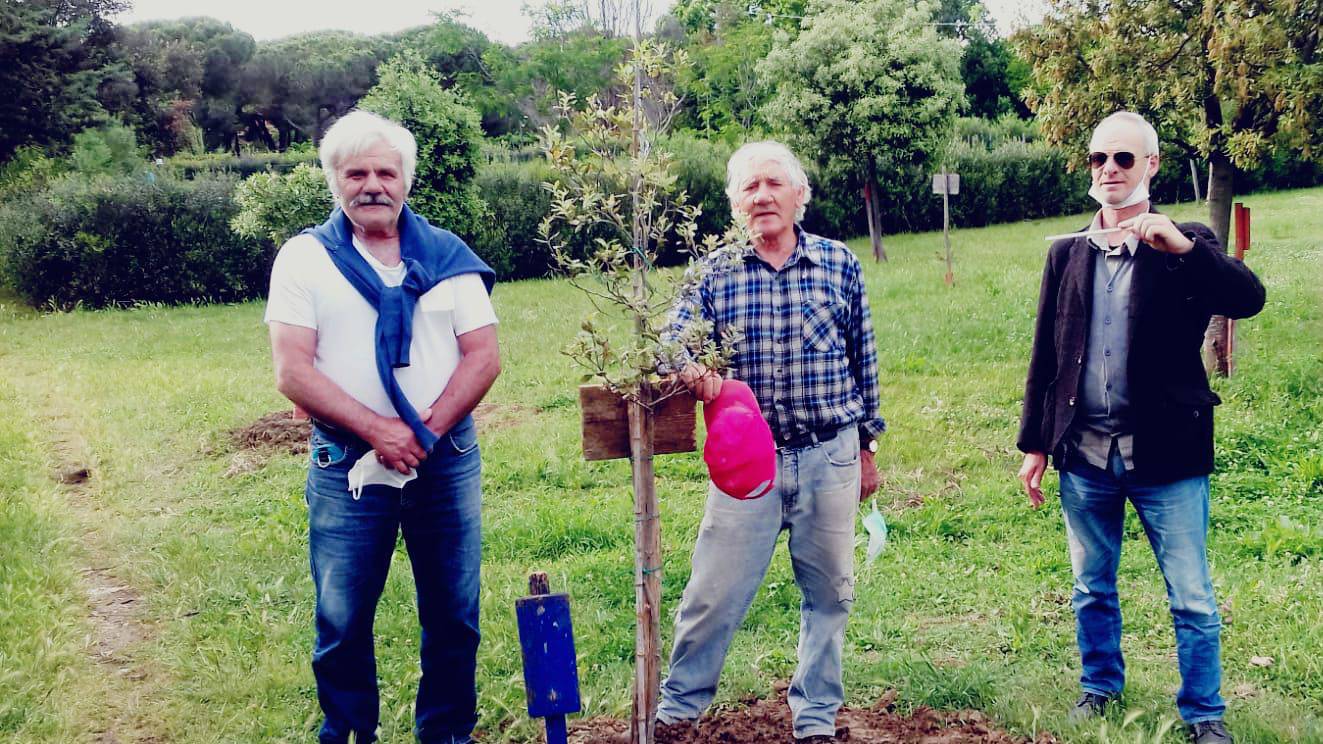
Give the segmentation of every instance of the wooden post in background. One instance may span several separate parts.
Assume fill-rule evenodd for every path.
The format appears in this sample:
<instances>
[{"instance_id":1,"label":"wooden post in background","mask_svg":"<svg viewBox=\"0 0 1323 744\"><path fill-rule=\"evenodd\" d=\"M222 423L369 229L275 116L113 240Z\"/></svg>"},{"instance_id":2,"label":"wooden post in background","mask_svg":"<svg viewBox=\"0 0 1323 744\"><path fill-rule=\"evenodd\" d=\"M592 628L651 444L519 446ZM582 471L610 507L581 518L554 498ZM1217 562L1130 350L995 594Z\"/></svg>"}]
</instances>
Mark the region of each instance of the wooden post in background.
<instances>
[{"instance_id":1,"label":"wooden post in background","mask_svg":"<svg viewBox=\"0 0 1323 744\"><path fill-rule=\"evenodd\" d=\"M646 388L640 392L645 401L628 403L628 411L634 498L635 531L636 647L634 694L631 725L631 743L650 744L654 741L656 708L658 703L660 679L660 639L661 563L660 528L653 463L653 416L647 404L651 402L651 391Z\"/></svg>"},{"instance_id":2,"label":"wooden post in background","mask_svg":"<svg viewBox=\"0 0 1323 744\"><path fill-rule=\"evenodd\" d=\"M943 164L941 173L933 175L933 193L941 194L943 202L943 230L945 242L945 256L946 268L945 281L948 286L952 286L954 281L951 244L949 232L949 196L959 194L959 175L954 173L948 173Z\"/></svg>"},{"instance_id":3,"label":"wooden post in background","mask_svg":"<svg viewBox=\"0 0 1323 744\"><path fill-rule=\"evenodd\" d=\"M1240 202L1236 202L1233 208L1233 221L1235 240L1235 257L1243 261L1246 253L1250 250L1250 209ZM1227 319L1227 347L1226 374L1229 378L1234 373L1236 364L1235 358L1236 348L1236 319Z\"/></svg>"},{"instance_id":4,"label":"wooden post in background","mask_svg":"<svg viewBox=\"0 0 1323 744\"><path fill-rule=\"evenodd\" d=\"M949 230L949 203L950 181L943 166L942 176L945 186L942 191L943 209L943 227L945 246L945 255L946 267L945 282L948 286L952 286L954 282L952 262L951 245Z\"/></svg>"}]
</instances>

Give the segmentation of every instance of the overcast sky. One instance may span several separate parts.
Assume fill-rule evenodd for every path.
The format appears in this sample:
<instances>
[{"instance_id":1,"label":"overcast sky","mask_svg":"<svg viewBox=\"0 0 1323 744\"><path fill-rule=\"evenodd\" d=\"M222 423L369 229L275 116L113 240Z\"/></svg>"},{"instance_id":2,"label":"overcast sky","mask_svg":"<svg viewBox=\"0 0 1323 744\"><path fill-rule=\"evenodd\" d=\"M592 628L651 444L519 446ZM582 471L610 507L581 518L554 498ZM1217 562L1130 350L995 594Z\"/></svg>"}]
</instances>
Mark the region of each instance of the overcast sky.
<instances>
[{"instance_id":1,"label":"overcast sky","mask_svg":"<svg viewBox=\"0 0 1323 744\"><path fill-rule=\"evenodd\" d=\"M378 0L374 2L328 2L320 0L131 0L132 9L118 17L121 23L192 16L209 16L229 23L259 40L273 39L313 30L343 29L371 35L431 23L433 13L458 11L464 14L463 22L484 32L489 38L512 45L528 39L529 21L522 9L525 4L542 5L546 0ZM1004 33L1041 15L1041 0L983 0ZM671 0L651 0L651 5L662 10L671 4Z\"/></svg>"}]
</instances>

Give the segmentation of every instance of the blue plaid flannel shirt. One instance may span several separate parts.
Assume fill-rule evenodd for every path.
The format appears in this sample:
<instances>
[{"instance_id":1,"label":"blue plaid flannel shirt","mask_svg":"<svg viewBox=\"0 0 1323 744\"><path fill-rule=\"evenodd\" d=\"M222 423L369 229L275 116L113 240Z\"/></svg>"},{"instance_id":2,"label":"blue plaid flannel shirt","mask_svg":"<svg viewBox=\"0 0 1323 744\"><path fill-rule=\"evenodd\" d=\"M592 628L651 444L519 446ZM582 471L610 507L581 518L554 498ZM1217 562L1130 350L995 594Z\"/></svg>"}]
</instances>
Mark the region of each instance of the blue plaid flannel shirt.
<instances>
[{"instance_id":1,"label":"blue plaid flannel shirt","mask_svg":"<svg viewBox=\"0 0 1323 744\"><path fill-rule=\"evenodd\" d=\"M713 340L719 339L724 329L734 326L742 333L727 376L748 383L775 435L781 439L857 425L862 443L873 440L887 428L879 414L876 351L869 307L858 259L843 243L796 230L799 240L794 252L778 272L758 256L751 245L733 260L709 257L708 272L696 290L679 299L670 316L669 334L673 339L697 314L713 324Z\"/></svg>"}]
</instances>

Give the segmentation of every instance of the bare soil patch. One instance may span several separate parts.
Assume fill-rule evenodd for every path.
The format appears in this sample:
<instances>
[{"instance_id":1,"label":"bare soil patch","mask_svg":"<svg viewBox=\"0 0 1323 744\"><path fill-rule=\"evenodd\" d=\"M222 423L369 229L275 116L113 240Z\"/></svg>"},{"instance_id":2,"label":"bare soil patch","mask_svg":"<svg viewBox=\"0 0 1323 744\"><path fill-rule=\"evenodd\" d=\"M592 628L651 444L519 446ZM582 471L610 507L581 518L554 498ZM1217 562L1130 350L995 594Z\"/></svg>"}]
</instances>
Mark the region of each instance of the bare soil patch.
<instances>
[{"instance_id":1,"label":"bare soil patch","mask_svg":"<svg viewBox=\"0 0 1323 744\"><path fill-rule=\"evenodd\" d=\"M906 714L895 712L895 692L890 692L868 708L841 708L837 718L837 739L842 742L878 744L957 744L974 743L997 744L1055 744L1056 738L1042 732L1035 740L1010 734L998 728L981 712L976 710L940 711L921 706ZM678 725L659 727L656 739L659 744L793 744L792 717L782 688L774 700L750 700L741 706L719 710L700 719L696 726ZM629 741L629 723L618 719L593 718L574 725L569 738L573 744L621 744Z\"/></svg>"},{"instance_id":2,"label":"bare soil patch","mask_svg":"<svg viewBox=\"0 0 1323 744\"><path fill-rule=\"evenodd\" d=\"M311 421L306 418L295 418L291 410L286 409L266 414L247 426L232 430L229 434L232 443L239 451L256 450L270 455L278 453L299 454L308 452L308 442L311 430Z\"/></svg>"},{"instance_id":3,"label":"bare soil patch","mask_svg":"<svg viewBox=\"0 0 1323 744\"><path fill-rule=\"evenodd\" d=\"M308 452L311 423L308 418L296 418L291 410L287 409L266 414L248 425L232 430L228 433L230 441L236 451L229 474L250 472L259 468L271 457L278 454L302 455ZM473 415L480 428L491 430L514 426L526 421L535 413L535 409L513 404L482 403L474 410Z\"/></svg>"}]
</instances>

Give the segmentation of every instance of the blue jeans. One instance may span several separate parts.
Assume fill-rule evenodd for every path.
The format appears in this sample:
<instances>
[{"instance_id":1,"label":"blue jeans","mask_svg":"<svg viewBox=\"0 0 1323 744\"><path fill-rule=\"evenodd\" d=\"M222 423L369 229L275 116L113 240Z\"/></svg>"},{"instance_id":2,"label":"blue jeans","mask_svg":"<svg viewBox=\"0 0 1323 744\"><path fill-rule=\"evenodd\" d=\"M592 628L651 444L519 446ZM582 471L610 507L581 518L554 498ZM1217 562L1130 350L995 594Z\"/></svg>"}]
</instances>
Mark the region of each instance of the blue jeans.
<instances>
[{"instance_id":1,"label":"blue jeans","mask_svg":"<svg viewBox=\"0 0 1323 744\"><path fill-rule=\"evenodd\" d=\"M711 704L732 637L746 614L770 564L779 532L789 529L789 547L795 578L802 594L798 665L788 692L796 737L835 733L835 714L843 702L842 653L845 626L854 598L853 559L855 518L860 486L858 430L850 426L828 442L797 450L778 450L777 486L768 494L753 500L736 500L711 486L692 560L692 572L677 613L668 679L663 682L657 720L662 724L695 719Z\"/></svg>"},{"instance_id":2,"label":"blue jeans","mask_svg":"<svg viewBox=\"0 0 1323 744\"><path fill-rule=\"evenodd\" d=\"M418 477L400 489L379 485L366 486L357 499L348 490L348 471L370 448L362 439L314 427L311 443L311 458L306 493L309 515L310 565L316 592L316 637L312 663L324 720L318 741L339 744L355 733L358 742L374 742L380 712L373 634L374 616L398 537L402 533L414 574L421 634L421 675L416 702L414 732L420 742L466 743L476 722L476 652L479 642L479 580L481 549L480 457L472 418L466 418L439 440L430 456L418 467Z\"/></svg>"},{"instance_id":3,"label":"blue jeans","mask_svg":"<svg viewBox=\"0 0 1323 744\"><path fill-rule=\"evenodd\" d=\"M1125 500L1132 502L1163 574L1173 620L1182 685L1176 698L1181 717L1189 724L1222 718L1225 705L1220 695L1220 619L1206 557L1206 537L1209 521L1209 481L1207 475L1163 483L1146 483L1126 472L1121 457L1114 446L1107 471L1094 467L1076 456L1069 459L1060 475L1060 488L1074 577L1073 605L1077 622L1077 638L1082 660L1081 687L1086 691L1110 697L1120 694L1124 683L1124 663L1121 650L1122 621L1117 591L1117 571L1121 550Z\"/></svg>"}]
</instances>

